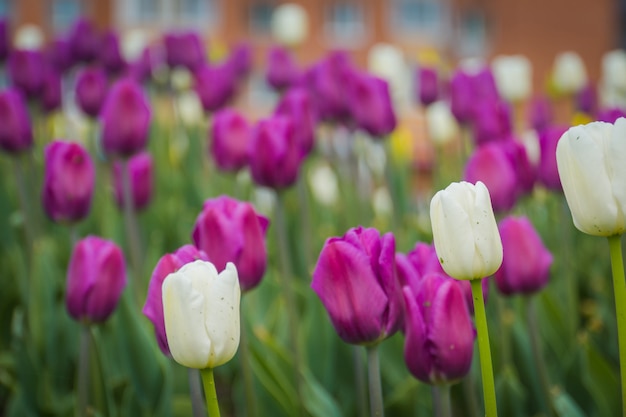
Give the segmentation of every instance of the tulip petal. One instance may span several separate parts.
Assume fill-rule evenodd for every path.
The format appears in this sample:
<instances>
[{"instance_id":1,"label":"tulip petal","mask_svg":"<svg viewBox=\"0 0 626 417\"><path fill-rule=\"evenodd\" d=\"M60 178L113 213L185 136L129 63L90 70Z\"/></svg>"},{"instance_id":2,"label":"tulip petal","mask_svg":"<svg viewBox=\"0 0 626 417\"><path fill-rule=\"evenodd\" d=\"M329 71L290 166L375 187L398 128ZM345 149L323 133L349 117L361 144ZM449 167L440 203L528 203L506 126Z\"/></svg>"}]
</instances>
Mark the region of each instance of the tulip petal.
<instances>
[{"instance_id":1,"label":"tulip petal","mask_svg":"<svg viewBox=\"0 0 626 417\"><path fill-rule=\"evenodd\" d=\"M239 256L236 260L239 279L244 291L248 290L256 286L260 281L266 269L266 261L267 257L265 245L265 234L263 227L259 219L266 219L257 215L250 204L239 204L233 214L233 220L235 224L239 224L242 235L242 249Z\"/></svg>"},{"instance_id":2,"label":"tulip petal","mask_svg":"<svg viewBox=\"0 0 626 417\"><path fill-rule=\"evenodd\" d=\"M622 233L626 228L626 220L624 219L626 208L626 163L624 163L624 155L626 155L626 118L621 117L615 123L612 135L609 144L608 156L609 172L609 177L612 187L612 193L616 201L618 213L618 226Z\"/></svg>"},{"instance_id":3,"label":"tulip petal","mask_svg":"<svg viewBox=\"0 0 626 417\"><path fill-rule=\"evenodd\" d=\"M491 204L489 193L485 185L480 181L475 184L474 208L472 211L474 217L471 221L471 226L474 230L474 240L476 250L474 260L476 275L472 278L483 278L492 274L500 267L503 257L503 252L501 239L498 230Z\"/></svg>"},{"instance_id":4,"label":"tulip petal","mask_svg":"<svg viewBox=\"0 0 626 417\"><path fill-rule=\"evenodd\" d=\"M103 245L101 250L96 254L95 265L88 266L97 270L99 275L97 279L85 294L85 313L92 321L97 322L105 320L115 309L120 296L126 284L126 278L124 258L120 249L113 244Z\"/></svg>"},{"instance_id":5,"label":"tulip petal","mask_svg":"<svg viewBox=\"0 0 626 417\"><path fill-rule=\"evenodd\" d=\"M403 287L403 293L406 310L404 356L408 369L415 377L424 382L430 382L430 377L432 366L432 359L426 346L427 340L426 331L426 327L421 310L416 301L415 295L409 287Z\"/></svg>"}]
</instances>

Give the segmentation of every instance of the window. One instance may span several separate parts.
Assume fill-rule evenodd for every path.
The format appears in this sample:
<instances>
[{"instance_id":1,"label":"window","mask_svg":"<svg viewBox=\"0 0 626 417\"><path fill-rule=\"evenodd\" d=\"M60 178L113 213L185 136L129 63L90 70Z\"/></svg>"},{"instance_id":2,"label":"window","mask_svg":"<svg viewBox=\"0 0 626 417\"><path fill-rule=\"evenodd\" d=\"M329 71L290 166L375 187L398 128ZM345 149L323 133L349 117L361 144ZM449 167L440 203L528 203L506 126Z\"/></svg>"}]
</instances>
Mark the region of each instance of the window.
<instances>
[{"instance_id":1,"label":"window","mask_svg":"<svg viewBox=\"0 0 626 417\"><path fill-rule=\"evenodd\" d=\"M177 0L176 14L178 17L178 23L184 27L193 27L200 29L215 25L218 21L217 16L217 7L216 0Z\"/></svg>"},{"instance_id":2,"label":"window","mask_svg":"<svg viewBox=\"0 0 626 417\"><path fill-rule=\"evenodd\" d=\"M54 32L65 32L75 20L79 18L81 14L81 6L79 0L53 0L51 4L51 21Z\"/></svg>"},{"instance_id":3,"label":"window","mask_svg":"<svg viewBox=\"0 0 626 417\"><path fill-rule=\"evenodd\" d=\"M461 14L456 43L458 48L458 52L461 57L484 57L487 53L487 42L488 40L487 21L484 13L479 10L473 9L464 12Z\"/></svg>"},{"instance_id":4,"label":"window","mask_svg":"<svg viewBox=\"0 0 626 417\"><path fill-rule=\"evenodd\" d=\"M250 4L249 11L249 21L250 31L254 34L271 34L272 16L276 6L273 1L269 1L254 1Z\"/></svg>"},{"instance_id":5,"label":"window","mask_svg":"<svg viewBox=\"0 0 626 417\"><path fill-rule=\"evenodd\" d=\"M363 3L355 1L345 1L334 1L326 7L325 31L328 36L334 42L338 42L344 46L348 46L362 43L366 34L365 13Z\"/></svg>"},{"instance_id":6,"label":"window","mask_svg":"<svg viewBox=\"0 0 626 417\"><path fill-rule=\"evenodd\" d=\"M447 1L443 0L393 0L390 4L389 24L391 32L399 36L413 37L416 36L421 37L430 42L443 42L447 41L446 36L449 32L450 22Z\"/></svg>"},{"instance_id":7,"label":"window","mask_svg":"<svg viewBox=\"0 0 626 417\"><path fill-rule=\"evenodd\" d=\"M144 26L157 26L161 29L185 28L190 29L205 29L211 26L217 22L217 0L117 0L116 8L118 12L117 18L122 25L131 26L139 25Z\"/></svg>"}]
</instances>

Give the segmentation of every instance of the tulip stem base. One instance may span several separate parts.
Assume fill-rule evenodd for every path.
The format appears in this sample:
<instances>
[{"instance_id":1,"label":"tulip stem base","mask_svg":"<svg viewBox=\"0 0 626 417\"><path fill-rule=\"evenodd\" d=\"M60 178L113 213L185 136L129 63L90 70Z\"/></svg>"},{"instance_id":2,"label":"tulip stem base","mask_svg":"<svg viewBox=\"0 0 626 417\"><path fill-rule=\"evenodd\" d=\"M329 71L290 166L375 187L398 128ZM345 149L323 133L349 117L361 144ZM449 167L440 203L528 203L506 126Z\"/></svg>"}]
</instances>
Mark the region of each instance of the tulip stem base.
<instances>
[{"instance_id":1,"label":"tulip stem base","mask_svg":"<svg viewBox=\"0 0 626 417\"><path fill-rule=\"evenodd\" d=\"M201 370L201 374L205 393L205 397L207 409L209 417L219 417L220 413L217 395L216 387L215 385L213 368L207 368Z\"/></svg>"},{"instance_id":2,"label":"tulip stem base","mask_svg":"<svg viewBox=\"0 0 626 417\"><path fill-rule=\"evenodd\" d=\"M432 385L433 406L434 412L433 414L437 417L450 417L452 416L450 392L451 386L450 384L443 384L439 385Z\"/></svg>"},{"instance_id":3,"label":"tulip stem base","mask_svg":"<svg viewBox=\"0 0 626 417\"><path fill-rule=\"evenodd\" d=\"M621 241L621 234L608 237L609 242L615 300L615 304L617 320L620 364L622 403L622 415L626 417L626 286Z\"/></svg>"},{"instance_id":4,"label":"tulip stem base","mask_svg":"<svg viewBox=\"0 0 626 417\"><path fill-rule=\"evenodd\" d=\"M202 417L206 415L204 408L202 394L202 387L201 387L199 371L193 368L188 368L188 376L192 409L192 413L193 417Z\"/></svg>"},{"instance_id":5,"label":"tulip stem base","mask_svg":"<svg viewBox=\"0 0 626 417\"><path fill-rule=\"evenodd\" d=\"M497 408L493 370L490 346L482 286L481 279L470 280L475 311L475 320L479 349L485 408L486 417L497 417Z\"/></svg>"},{"instance_id":6,"label":"tulip stem base","mask_svg":"<svg viewBox=\"0 0 626 417\"><path fill-rule=\"evenodd\" d=\"M370 400L370 415L373 417L383 417L384 415L383 398L378 350L378 344L375 345L367 346L368 373L368 377Z\"/></svg>"},{"instance_id":7,"label":"tulip stem base","mask_svg":"<svg viewBox=\"0 0 626 417\"><path fill-rule=\"evenodd\" d=\"M90 371L91 330L89 324L82 324L81 326L79 352L79 357L77 383L77 404L76 415L80 417L88 415L88 395Z\"/></svg>"}]
</instances>

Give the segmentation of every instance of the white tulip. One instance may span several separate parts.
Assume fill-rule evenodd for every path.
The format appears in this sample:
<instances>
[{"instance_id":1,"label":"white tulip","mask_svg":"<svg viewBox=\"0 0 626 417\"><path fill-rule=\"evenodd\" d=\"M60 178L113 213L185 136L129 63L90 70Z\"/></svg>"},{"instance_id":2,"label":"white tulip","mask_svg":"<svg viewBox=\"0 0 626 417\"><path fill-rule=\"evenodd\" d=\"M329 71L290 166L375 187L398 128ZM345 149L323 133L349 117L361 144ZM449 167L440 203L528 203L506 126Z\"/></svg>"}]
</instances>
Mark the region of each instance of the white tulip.
<instances>
[{"instance_id":1,"label":"white tulip","mask_svg":"<svg viewBox=\"0 0 626 417\"><path fill-rule=\"evenodd\" d=\"M271 26L273 36L278 42L288 46L294 46L300 44L305 41L308 36L308 15L306 11L301 5L293 3L286 3L277 7L272 16L272 21Z\"/></svg>"},{"instance_id":2,"label":"white tulip","mask_svg":"<svg viewBox=\"0 0 626 417\"><path fill-rule=\"evenodd\" d=\"M15 33L14 44L15 49L36 51L41 49L45 43L45 37L42 29L38 26L34 24L26 24L19 27Z\"/></svg>"},{"instance_id":3,"label":"white tulip","mask_svg":"<svg viewBox=\"0 0 626 417\"><path fill-rule=\"evenodd\" d=\"M199 369L213 368L229 361L236 354L240 337L240 289L237 271L233 263L228 263L225 269L219 275L213 263L197 260L184 266L176 272L168 275L164 280L162 288L165 325L168 342L172 356L178 363L187 367Z\"/></svg>"},{"instance_id":4,"label":"white tulip","mask_svg":"<svg viewBox=\"0 0 626 417\"><path fill-rule=\"evenodd\" d=\"M429 138L434 144L441 145L452 142L459 134L459 128L458 123L447 103L442 101L438 101L427 107L425 116L426 118L426 126Z\"/></svg>"},{"instance_id":5,"label":"white tulip","mask_svg":"<svg viewBox=\"0 0 626 417\"><path fill-rule=\"evenodd\" d=\"M559 140L556 151L557 165L564 193L576 227L584 233L599 236L608 236L625 233L626 229L625 215L626 211L626 142L626 118L620 118L613 124L601 122L595 122L570 128Z\"/></svg>"},{"instance_id":6,"label":"white tulip","mask_svg":"<svg viewBox=\"0 0 626 417\"><path fill-rule=\"evenodd\" d=\"M532 66L528 58L522 55L513 55L509 56L497 56L492 62L492 69L498 90L502 96L509 101L514 102L522 101L528 98L532 92Z\"/></svg>"},{"instance_id":7,"label":"white tulip","mask_svg":"<svg viewBox=\"0 0 626 417\"><path fill-rule=\"evenodd\" d=\"M586 86L588 80L585 65L580 56L576 53L571 51L558 54L555 58L553 72L553 81L556 88L561 92L571 94L578 92Z\"/></svg>"},{"instance_id":8,"label":"white tulip","mask_svg":"<svg viewBox=\"0 0 626 417\"><path fill-rule=\"evenodd\" d=\"M445 272L456 279L463 280L481 279L491 275L500 267L503 257L503 251L502 244L492 207L489 193L485 185L479 181L475 185L467 182L452 183L444 190L437 192L431 201L430 212L434 244L438 258Z\"/></svg>"}]
</instances>

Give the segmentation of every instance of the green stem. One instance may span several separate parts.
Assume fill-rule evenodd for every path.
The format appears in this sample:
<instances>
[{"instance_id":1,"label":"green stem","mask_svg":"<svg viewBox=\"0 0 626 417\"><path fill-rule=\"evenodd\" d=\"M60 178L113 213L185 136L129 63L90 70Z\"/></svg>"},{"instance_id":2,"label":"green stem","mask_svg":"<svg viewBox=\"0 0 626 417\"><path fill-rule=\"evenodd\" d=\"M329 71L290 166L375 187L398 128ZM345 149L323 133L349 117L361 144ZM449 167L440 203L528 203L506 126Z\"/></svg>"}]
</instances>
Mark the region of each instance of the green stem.
<instances>
[{"instance_id":1,"label":"green stem","mask_svg":"<svg viewBox=\"0 0 626 417\"><path fill-rule=\"evenodd\" d=\"M467 410L467 417L478 417L478 403L476 399L476 392L473 375L470 373L465 376L461 382Z\"/></svg>"},{"instance_id":2,"label":"green stem","mask_svg":"<svg viewBox=\"0 0 626 417\"><path fill-rule=\"evenodd\" d=\"M251 356L250 354L247 330L243 325L242 327L240 337L240 358L241 366L244 382L244 387L246 402L246 416L251 417L257 417L257 411L258 407L251 366L250 365Z\"/></svg>"},{"instance_id":3,"label":"green stem","mask_svg":"<svg viewBox=\"0 0 626 417\"><path fill-rule=\"evenodd\" d=\"M481 369L486 417L497 417L497 409L494 378L488 331L481 280L479 279L470 280L475 310L475 321L479 348Z\"/></svg>"},{"instance_id":4,"label":"green stem","mask_svg":"<svg viewBox=\"0 0 626 417\"><path fill-rule=\"evenodd\" d=\"M622 415L626 417L626 288L623 259L621 245L621 234L608 237L609 242L611 263L613 275L613 280L618 331L621 382L622 398Z\"/></svg>"},{"instance_id":5,"label":"green stem","mask_svg":"<svg viewBox=\"0 0 626 417\"><path fill-rule=\"evenodd\" d=\"M550 392L550 385L546 365L541 350L541 342L539 336L539 331L537 319L536 306L535 297L525 299L528 327L532 352L535 364L537 368L541 390L542 392L546 415L554 415Z\"/></svg>"},{"instance_id":6,"label":"green stem","mask_svg":"<svg viewBox=\"0 0 626 417\"><path fill-rule=\"evenodd\" d=\"M363 359L361 347L357 345L353 345L352 347L354 362L354 372L356 395L357 399L358 415L360 417L365 417L367 414L367 388L365 382L365 375L363 363Z\"/></svg>"},{"instance_id":7,"label":"green stem","mask_svg":"<svg viewBox=\"0 0 626 417\"><path fill-rule=\"evenodd\" d=\"M130 164L129 159L123 159L121 168L122 172L123 209L124 219L130 253L130 257L133 274L135 298L138 303L141 303L140 296L142 292L141 277L142 279L141 268L142 251L137 220L133 202L132 187L130 175Z\"/></svg>"},{"instance_id":8,"label":"green stem","mask_svg":"<svg viewBox=\"0 0 626 417\"><path fill-rule=\"evenodd\" d=\"M571 340L574 341L578 332L579 324L578 276L571 268L574 264L572 256L572 226L570 210L565 198L562 194L559 199L560 207L560 212L556 214L562 220L556 223L560 226L556 233L561 237L560 245L563 276L562 280L565 286L567 301L568 332Z\"/></svg>"},{"instance_id":9,"label":"green stem","mask_svg":"<svg viewBox=\"0 0 626 417\"><path fill-rule=\"evenodd\" d=\"M202 388L200 382L199 370L192 368L188 368L188 379L189 383L193 417L201 417L206 415L203 404L202 392Z\"/></svg>"},{"instance_id":10,"label":"green stem","mask_svg":"<svg viewBox=\"0 0 626 417\"><path fill-rule=\"evenodd\" d=\"M219 417L220 413L216 389L215 385L213 368L208 368L200 370L201 374L205 393L206 405L209 417Z\"/></svg>"},{"instance_id":11,"label":"green stem","mask_svg":"<svg viewBox=\"0 0 626 417\"><path fill-rule=\"evenodd\" d=\"M88 409L89 403L88 398L88 394L90 371L90 355L91 341L90 328L88 324L84 323L81 326L78 370L77 393L78 398L77 403L76 415L80 417L88 415Z\"/></svg>"},{"instance_id":12,"label":"green stem","mask_svg":"<svg viewBox=\"0 0 626 417\"><path fill-rule=\"evenodd\" d=\"M451 411L450 384L443 384L439 385L432 385L432 391L434 407L435 412L433 414L437 417L452 417Z\"/></svg>"},{"instance_id":13,"label":"green stem","mask_svg":"<svg viewBox=\"0 0 626 417\"><path fill-rule=\"evenodd\" d=\"M378 351L378 344L366 346L368 363L368 379L370 399L370 415L373 417L383 417L384 415L383 397L380 370L380 365Z\"/></svg>"},{"instance_id":14,"label":"green stem","mask_svg":"<svg viewBox=\"0 0 626 417\"><path fill-rule=\"evenodd\" d=\"M311 242L312 230L311 225L310 204L307 186L305 169L307 165L303 165L302 168L300 178L297 183L298 194L300 206L300 216L302 228L302 234L301 236L303 244L302 249L304 251L305 271L308 271L313 266L311 258L312 248Z\"/></svg>"}]
</instances>

